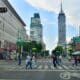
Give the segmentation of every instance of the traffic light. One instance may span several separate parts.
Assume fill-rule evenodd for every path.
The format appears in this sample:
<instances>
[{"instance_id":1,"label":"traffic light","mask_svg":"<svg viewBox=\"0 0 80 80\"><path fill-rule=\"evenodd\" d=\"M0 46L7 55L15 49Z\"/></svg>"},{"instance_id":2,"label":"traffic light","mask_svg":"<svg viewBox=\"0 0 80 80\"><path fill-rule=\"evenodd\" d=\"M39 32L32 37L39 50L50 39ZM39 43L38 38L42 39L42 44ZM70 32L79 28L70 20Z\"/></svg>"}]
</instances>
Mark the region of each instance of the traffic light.
<instances>
[{"instance_id":1,"label":"traffic light","mask_svg":"<svg viewBox=\"0 0 80 80\"><path fill-rule=\"evenodd\" d=\"M7 12L7 8L5 7L0 7L0 13L4 13Z\"/></svg>"}]
</instances>

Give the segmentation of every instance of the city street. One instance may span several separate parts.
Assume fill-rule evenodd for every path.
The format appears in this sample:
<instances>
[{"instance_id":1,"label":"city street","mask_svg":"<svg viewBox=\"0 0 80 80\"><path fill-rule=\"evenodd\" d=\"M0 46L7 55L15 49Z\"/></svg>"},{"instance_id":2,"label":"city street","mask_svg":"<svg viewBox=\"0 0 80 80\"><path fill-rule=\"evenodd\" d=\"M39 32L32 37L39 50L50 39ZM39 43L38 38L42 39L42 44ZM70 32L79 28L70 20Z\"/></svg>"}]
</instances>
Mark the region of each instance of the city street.
<instances>
[{"instance_id":1,"label":"city street","mask_svg":"<svg viewBox=\"0 0 80 80\"><path fill-rule=\"evenodd\" d=\"M80 13L79 15L80 7L79 9L80 4L80 0L41 0L43 1L37 0L0 0L0 80L80 80Z\"/></svg>"},{"instance_id":2,"label":"city street","mask_svg":"<svg viewBox=\"0 0 80 80\"><path fill-rule=\"evenodd\" d=\"M79 64L76 68L76 66L72 66L72 64L69 64L71 63L67 61L69 60L63 60L63 62L61 66L57 66L57 68L54 67L52 63L52 60L50 59L38 59L36 64L35 67L35 69L34 67L31 71L31 69L27 69L26 71L25 66L25 61L22 61L22 65L21 66L17 65L17 62L15 61L1 61L0 64L0 79L11 79L9 80L14 79L15 79L19 80L17 79L21 80L19 79L24 80L54 80L52 79L57 80L67 80L65 79L70 80L80 80L80 66Z\"/></svg>"}]
</instances>

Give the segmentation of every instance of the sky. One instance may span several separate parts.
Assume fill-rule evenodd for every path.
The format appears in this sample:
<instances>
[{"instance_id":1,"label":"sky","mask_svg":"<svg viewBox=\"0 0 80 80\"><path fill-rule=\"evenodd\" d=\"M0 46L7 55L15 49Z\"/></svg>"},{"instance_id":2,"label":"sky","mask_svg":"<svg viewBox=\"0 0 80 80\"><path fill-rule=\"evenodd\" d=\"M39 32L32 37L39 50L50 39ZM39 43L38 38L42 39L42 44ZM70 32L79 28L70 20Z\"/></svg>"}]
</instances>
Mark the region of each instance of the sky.
<instances>
[{"instance_id":1,"label":"sky","mask_svg":"<svg viewBox=\"0 0 80 80\"><path fill-rule=\"evenodd\" d=\"M51 50L55 48L57 44L58 40L58 15L60 11L60 8L61 0L9 0L9 1L12 5L16 11L20 16L22 19L26 24L26 29L28 34L29 34L30 26L31 16L32 18L34 13L38 13L40 14L41 22L43 26L43 38L44 42L46 45L46 49L49 50L47 49ZM63 10L66 16L66 41L69 42L72 37L77 36L79 35L79 31L80 19L80 0L62 0L62 2Z\"/></svg>"}]
</instances>

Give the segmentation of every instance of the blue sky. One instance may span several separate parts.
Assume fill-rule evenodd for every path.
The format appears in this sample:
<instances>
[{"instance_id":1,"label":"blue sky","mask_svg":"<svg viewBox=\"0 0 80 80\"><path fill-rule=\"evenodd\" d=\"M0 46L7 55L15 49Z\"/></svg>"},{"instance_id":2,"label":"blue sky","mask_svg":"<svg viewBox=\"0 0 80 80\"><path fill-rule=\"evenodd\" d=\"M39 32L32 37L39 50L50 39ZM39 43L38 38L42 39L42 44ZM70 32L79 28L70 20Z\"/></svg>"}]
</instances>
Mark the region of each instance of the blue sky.
<instances>
[{"instance_id":1,"label":"blue sky","mask_svg":"<svg viewBox=\"0 0 80 80\"><path fill-rule=\"evenodd\" d=\"M31 17L32 17L34 13L38 12L40 14L42 25L43 23L43 38L46 45L46 48L50 50L54 49L57 44L58 38L58 19L57 19L59 11L60 11L60 6L61 0L9 0L12 5L17 12L24 21L26 24L27 25L26 28L27 29L29 30L30 23ZM67 35L66 33L67 37L67 42L69 42L71 38L71 37L79 35L78 34L78 28L80 21L80 16L78 12L80 12L79 5L80 1L78 0L63 0L63 7L64 11L66 14L66 23Z\"/></svg>"}]
</instances>

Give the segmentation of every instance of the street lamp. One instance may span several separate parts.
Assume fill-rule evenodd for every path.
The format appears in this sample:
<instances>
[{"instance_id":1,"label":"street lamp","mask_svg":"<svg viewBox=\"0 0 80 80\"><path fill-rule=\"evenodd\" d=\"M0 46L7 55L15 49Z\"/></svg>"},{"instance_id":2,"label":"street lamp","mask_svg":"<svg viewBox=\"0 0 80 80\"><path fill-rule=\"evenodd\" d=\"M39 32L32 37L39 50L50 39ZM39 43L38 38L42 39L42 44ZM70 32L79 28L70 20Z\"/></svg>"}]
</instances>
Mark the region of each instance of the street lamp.
<instances>
[{"instance_id":1,"label":"street lamp","mask_svg":"<svg viewBox=\"0 0 80 80\"><path fill-rule=\"evenodd\" d=\"M20 55L23 51L23 45L25 42L25 40L20 36L24 36L21 34L23 34L22 30L19 30L18 28L18 37L16 42L18 51ZM20 51L19 52L19 50L20 50Z\"/></svg>"}]
</instances>

